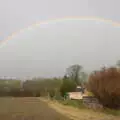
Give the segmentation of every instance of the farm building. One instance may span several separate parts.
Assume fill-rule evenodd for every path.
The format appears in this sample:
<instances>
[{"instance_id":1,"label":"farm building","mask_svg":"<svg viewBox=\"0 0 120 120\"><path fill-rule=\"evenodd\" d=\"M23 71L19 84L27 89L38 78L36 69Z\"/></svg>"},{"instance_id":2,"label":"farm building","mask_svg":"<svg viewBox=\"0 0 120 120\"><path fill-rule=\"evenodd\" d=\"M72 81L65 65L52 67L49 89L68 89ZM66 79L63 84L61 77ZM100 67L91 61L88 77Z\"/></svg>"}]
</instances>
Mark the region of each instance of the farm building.
<instances>
[{"instance_id":1,"label":"farm building","mask_svg":"<svg viewBox=\"0 0 120 120\"><path fill-rule=\"evenodd\" d=\"M79 86L78 85L75 92L68 92L67 94L69 99L83 99L83 96L87 96L87 94L85 88L83 88Z\"/></svg>"}]
</instances>

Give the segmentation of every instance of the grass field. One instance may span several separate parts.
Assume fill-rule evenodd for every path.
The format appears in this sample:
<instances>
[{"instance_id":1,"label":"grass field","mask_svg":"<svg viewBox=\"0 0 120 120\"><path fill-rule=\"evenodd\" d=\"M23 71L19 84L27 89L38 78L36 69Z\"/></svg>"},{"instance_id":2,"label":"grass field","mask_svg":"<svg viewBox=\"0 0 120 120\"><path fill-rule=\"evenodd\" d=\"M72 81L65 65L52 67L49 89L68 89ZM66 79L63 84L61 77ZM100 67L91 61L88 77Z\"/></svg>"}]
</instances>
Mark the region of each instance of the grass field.
<instances>
[{"instance_id":1,"label":"grass field","mask_svg":"<svg viewBox=\"0 0 120 120\"><path fill-rule=\"evenodd\" d=\"M48 104L44 102L39 100L40 99L32 97L26 98L17 98L5 97L7 98L3 97L5 98L0 98L0 120L69 120L69 119L65 117L65 116L58 113L47 105Z\"/></svg>"},{"instance_id":2,"label":"grass field","mask_svg":"<svg viewBox=\"0 0 120 120\"><path fill-rule=\"evenodd\" d=\"M94 111L90 109L87 109L80 105L80 107L76 107L76 106L77 105L72 102L70 102L66 101L61 103L61 102L56 101L52 100L54 101L44 99L40 99L48 103L48 105L52 108L53 108L60 113L67 116L68 117L74 120L120 120L120 116L116 116L109 113L110 112L112 111L108 111L108 113L106 113L103 111ZM78 103L77 104L78 106Z\"/></svg>"}]
</instances>

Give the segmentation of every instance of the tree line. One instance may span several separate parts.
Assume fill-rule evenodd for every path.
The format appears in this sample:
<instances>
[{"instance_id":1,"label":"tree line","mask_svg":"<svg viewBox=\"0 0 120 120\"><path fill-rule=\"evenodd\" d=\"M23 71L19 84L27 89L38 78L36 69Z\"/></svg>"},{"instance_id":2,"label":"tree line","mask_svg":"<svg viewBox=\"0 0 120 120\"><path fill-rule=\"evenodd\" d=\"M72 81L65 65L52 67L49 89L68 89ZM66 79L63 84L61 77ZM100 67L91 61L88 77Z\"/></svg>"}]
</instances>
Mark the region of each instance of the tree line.
<instances>
[{"instance_id":1,"label":"tree line","mask_svg":"<svg viewBox=\"0 0 120 120\"><path fill-rule=\"evenodd\" d=\"M82 66L78 65L72 65L66 69L66 72L63 78L52 78L48 79L34 78L31 80L25 80L24 82L19 80L0 80L0 96L12 96L16 97L25 96L46 96L48 95L52 97L57 95L62 96L67 92L74 91L77 85L84 85L87 79L87 75L83 70Z\"/></svg>"}]
</instances>

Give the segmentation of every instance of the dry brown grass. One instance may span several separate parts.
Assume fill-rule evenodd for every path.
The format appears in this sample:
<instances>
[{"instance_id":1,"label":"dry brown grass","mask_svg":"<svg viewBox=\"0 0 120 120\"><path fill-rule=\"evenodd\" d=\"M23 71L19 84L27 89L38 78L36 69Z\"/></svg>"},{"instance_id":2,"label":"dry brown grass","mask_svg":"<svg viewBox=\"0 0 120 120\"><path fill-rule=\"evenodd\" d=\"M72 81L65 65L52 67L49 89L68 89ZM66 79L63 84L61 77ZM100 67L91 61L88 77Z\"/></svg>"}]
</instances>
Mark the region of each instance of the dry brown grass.
<instances>
[{"instance_id":1,"label":"dry brown grass","mask_svg":"<svg viewBox=\"0 0 120 120\"><path fill-rule=\"evenodd\" d=\"M70 118L74 120L120 120L120 117L109 115L106 114L101 112L96 112L91 110L85 109L80 109L82 110L69 106L65 106L61 104L56 101L52 101L41 98L43 99L40 99L46 102L47 102L50 107L55 109L57 111L64 115L65 115Z\"/></svg>"}]
</instances>

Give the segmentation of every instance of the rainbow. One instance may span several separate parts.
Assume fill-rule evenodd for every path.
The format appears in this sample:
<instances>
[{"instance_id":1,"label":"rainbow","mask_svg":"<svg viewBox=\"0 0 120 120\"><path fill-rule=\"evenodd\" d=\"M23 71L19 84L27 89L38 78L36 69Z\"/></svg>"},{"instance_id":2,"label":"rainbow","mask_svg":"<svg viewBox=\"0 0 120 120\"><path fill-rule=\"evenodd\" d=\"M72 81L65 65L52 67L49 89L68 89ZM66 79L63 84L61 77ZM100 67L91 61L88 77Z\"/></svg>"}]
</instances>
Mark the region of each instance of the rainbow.
<instances>
[{"instance_id":1,"label":"rainbow","mask_svg":"<svg viewBox=\"0 0 120 120\"><path fill-rule=\"evenodd\" d=\"M2 43L6 43L7 41L13 39L11 38L15 38L13 37L20 33L26 31L24 30L29 30L34 28L32 27L41 26L39 25L54 23L54 24L59 22L68 21L95 21L100 22L107 23L113 26L120 27L120 23L112 20L111 19L107 19L96 17L66 17L62 18L52 19L41 21L39 21L31 25L29 25L29 26L19 30L19 31L14 32L6 38L5 39L0 41L0 45Z\"/></svg>"}]
</instances>

